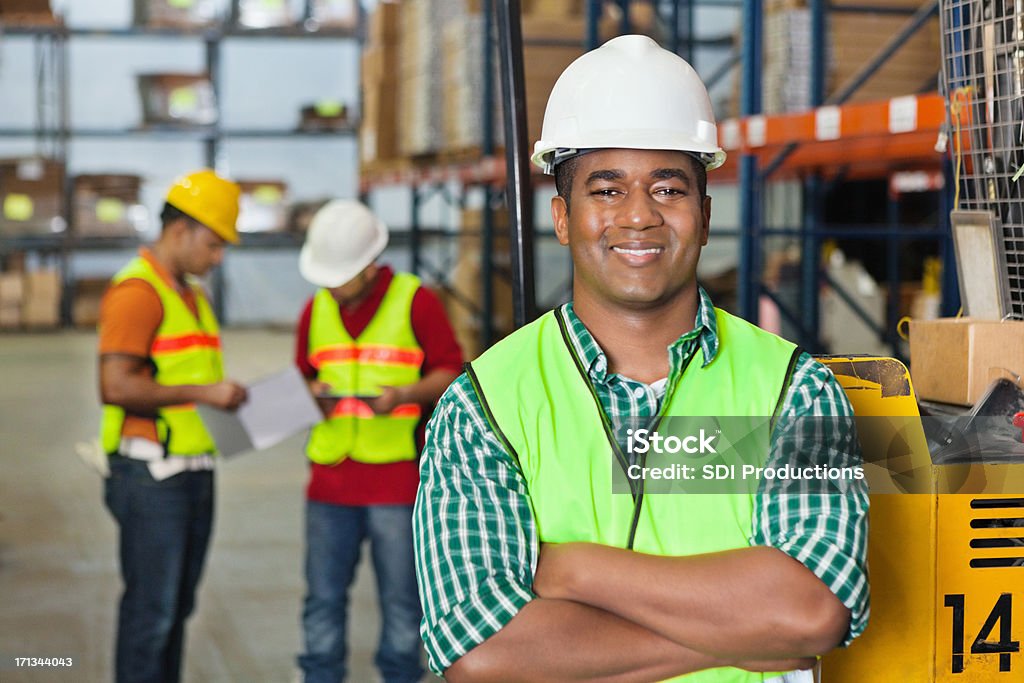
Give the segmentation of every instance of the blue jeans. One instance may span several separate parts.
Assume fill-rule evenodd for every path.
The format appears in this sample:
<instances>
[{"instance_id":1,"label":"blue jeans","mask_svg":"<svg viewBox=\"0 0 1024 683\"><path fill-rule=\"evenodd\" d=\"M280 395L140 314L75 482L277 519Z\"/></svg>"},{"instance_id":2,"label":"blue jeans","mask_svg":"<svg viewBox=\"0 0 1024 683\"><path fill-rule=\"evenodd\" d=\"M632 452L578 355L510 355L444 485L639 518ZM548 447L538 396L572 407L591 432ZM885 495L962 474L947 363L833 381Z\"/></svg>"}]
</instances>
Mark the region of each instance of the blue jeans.
<instances>
[{"instance_id":1,"label":"blue jeans","mask_svg":"<svg viewBox=\"0 0 1024 683\"><path fill-rule=\"evenodd\" d=\"M345 679L347 650L346 633L349 589L355 575L363 540L369 537L382 617L382 628L375 663L386 683L411 683L421 678L419 625L421 614L414 569L412 530L412 506L392 505L353 507L306 501L306 568L307 590L302 617L306 652L297 658L306 683L337 683Z\"/></svg>"},{"instance_id":2,"label":"blue jeans","mask_svg":"<svg viewBox=\"0 0 1024 683\"><path fill-rule=\"evenodd\" d=\"M124 588L119 607L115 666L117 683L175 683L180 680L185 621L194 609L196 588L200 578L212 529L214 493L213 471L182 472L162 481L153 480L145 462L114 456L110 462L110 475L105 484L105 502L120 527L120 562Z\"/></svg>"}]
</instances>

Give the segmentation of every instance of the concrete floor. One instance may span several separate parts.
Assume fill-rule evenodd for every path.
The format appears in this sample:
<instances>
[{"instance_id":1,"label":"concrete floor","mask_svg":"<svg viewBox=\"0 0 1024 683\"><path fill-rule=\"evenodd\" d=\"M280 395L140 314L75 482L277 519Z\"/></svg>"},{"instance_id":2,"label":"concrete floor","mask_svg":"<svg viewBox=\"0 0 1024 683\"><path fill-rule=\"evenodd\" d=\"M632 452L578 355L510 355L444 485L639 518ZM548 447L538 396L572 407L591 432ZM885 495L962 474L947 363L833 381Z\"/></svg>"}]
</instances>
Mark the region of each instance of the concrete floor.
<instances>
[{"instance_id":1,"label":"concrete floor","mask_svg":"<svg viewBox=\"0 0 1024 683\"><path fill-rule=\"evenodd\" d=\"M74 443L95 437L99 416L96 385L95 334L63 332L48 335L0 335L0 616L0 681L111 681L115 612L120 586L116 556L116 527L102 503L101 480L75 453ZM196 611L188 627L185 680L199 682L290 682L296 677L295 657L300 647L300 610L304 586L302 521L306 463L302 451L303 437L295 437L273 449L222 463L218 471L216 525ZM245 382L283 368L292 358L292 336L287 332L229 330L223 335L229 376ZM355 586L350 617L350 681L377 681L372 661L379 625L373 575L364 560ZM68 670L11 668L13 656L73 657L75 667Z\"/></svg>"}]
</instances>

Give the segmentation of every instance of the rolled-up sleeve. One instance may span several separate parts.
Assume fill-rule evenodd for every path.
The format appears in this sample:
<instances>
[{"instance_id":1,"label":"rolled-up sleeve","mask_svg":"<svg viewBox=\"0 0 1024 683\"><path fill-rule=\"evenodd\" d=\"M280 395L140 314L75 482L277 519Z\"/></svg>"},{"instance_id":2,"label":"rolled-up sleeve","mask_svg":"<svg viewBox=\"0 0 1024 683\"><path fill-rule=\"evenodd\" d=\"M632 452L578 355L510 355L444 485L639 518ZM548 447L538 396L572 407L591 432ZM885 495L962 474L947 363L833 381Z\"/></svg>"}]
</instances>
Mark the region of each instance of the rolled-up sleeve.
<instances>
[{"instance_id":1,"label":"rolled-up sleeve","mask_svg":"<svg viewBox=\"0 0 1024 683\"><path fill-rule=\"evenodd\" d=\"M838 485L803 484L809 488L799 492L788 492L772 486L758 492L754 513L752 543L777 548L803 564L828 586L851 613L850 627L842 645L847 646L866 629L870 611L870 595L867 571L868 497L866 483L850 479ZM777 464L821 465L835 470L852 469L863 463L852 408L844 391L829 370L805 353L798 360L773 434L771 459Z\"/></svg>"},{"instance_id":2,"label":"rolled-up sleeve","mask_svg":"<svg viewBox=\"0 0 1024 683\"><path fill-rule=\"evenodd\" d=\"M538 553L536 529L525 482L517 464L491 430L470 382L463 374L445 391L428 425L425 445L420 462L420 485L414 509L414 536L417 577L424 614L420 629L432 671L441 674L464 654L504 627L534 595L531 589Z\"/></svg>"}]
</instances>

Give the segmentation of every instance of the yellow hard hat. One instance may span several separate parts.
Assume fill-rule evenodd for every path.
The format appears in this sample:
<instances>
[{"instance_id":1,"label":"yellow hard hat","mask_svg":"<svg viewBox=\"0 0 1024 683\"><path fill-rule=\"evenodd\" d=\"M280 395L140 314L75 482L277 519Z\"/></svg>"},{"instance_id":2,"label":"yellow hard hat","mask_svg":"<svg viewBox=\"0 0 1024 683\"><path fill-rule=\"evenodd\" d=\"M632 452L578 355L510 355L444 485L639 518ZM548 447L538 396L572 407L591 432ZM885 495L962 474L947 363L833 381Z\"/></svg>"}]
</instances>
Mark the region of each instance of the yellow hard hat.
<instances>
[{"instance_id":1,"label":"yellow hard hat","mask_svg":"<svg viewBox=\"0 0 1024 683\"><path fill-rule=\"evenodd\" d=\"M203 169L178 178L170 188L166 197L166 202L207 227L229 243L235 244L239 243L239 235L236 225L239 209L240 186L235 183L219 176L211 169Z\"/></svg>"}]
</instances>

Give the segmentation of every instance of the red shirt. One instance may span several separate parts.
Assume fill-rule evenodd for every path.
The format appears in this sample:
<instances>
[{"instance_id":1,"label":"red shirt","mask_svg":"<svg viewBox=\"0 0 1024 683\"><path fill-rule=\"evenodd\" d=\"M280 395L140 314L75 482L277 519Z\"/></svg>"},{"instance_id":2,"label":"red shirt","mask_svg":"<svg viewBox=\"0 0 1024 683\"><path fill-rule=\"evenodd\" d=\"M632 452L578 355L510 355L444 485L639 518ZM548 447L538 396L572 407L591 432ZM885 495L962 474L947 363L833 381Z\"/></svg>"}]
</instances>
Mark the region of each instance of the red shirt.
<instances>
[{"instance_id":1,"label":"red shirt","mask_svg":"<svg viewBox=\"0 0 1024 683\"><path fill-rule=\"evenodd\" d=\"M349 506L389 505L410 505L414 502L419 480L417 460L375 465L347 459L330 466L311 463L311 476L307 490L307 498L312 501ZM411 309L412 330L424 354L421 370L422 377L439 368L461 373L463 358L442 304L434 292L422 286L414 294ZM355 338L364 331L376 313L394 275L392 268L385 266L380 268L370 295L353 310L339 306L342 323L349 335ZM308 339L313 298L309 299L304 308L297 327L296 346L296 364L307 378L314 378L317 374L308 357ZM426 409L417 431L417 445L422 448L424 424L431 411Z\"/></svg>"}]
</instances>

